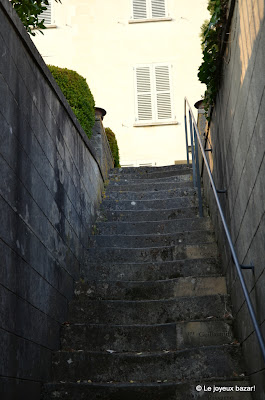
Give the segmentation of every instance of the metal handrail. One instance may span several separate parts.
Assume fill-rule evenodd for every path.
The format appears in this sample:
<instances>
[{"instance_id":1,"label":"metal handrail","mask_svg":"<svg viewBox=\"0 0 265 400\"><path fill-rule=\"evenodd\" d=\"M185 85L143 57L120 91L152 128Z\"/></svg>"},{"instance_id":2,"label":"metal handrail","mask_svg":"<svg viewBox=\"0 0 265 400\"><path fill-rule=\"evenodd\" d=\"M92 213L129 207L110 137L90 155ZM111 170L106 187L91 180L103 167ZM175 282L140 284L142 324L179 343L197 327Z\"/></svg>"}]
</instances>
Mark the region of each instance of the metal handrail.
<instances>
[{"instance_id":1,"label":"metal handrail","mask_svg":"<svg viewBox=\"0 0 265 400\"><path fill-rule=\"evenodd\" d=\"M241 268L245 267L240 265L237 257L235 249L233 245L230 233L227 225L221 205L218 196L218 192L214 183L210 168L201 140L197 125L194 117L189 102L185 96L184 105L184 116L185 127L186 143L188 143L187 122L186 113L186 109L188 105L189 111L190 124L191 146L194 140L195 144L195 149L198 141L200 148L201 152L209 177L211 185L225 232L231 252L232 256L238 275L245 298L252 321L254 327L261 351L264 362L265 362L265 347L264 340L262 336L261 332L254 310L246 285L242 272ZM199 161L197 151L192 148L192 162L194 166L198 169L199 165ZM200 173L197 177L196 185L198 189L198 192L200 192L200 185L198 185L198 180L200 180ZM189 159L187 158L187 162L189 166ZM187 148L187 157L189 156Z\"/></svg>"}]
</instances>

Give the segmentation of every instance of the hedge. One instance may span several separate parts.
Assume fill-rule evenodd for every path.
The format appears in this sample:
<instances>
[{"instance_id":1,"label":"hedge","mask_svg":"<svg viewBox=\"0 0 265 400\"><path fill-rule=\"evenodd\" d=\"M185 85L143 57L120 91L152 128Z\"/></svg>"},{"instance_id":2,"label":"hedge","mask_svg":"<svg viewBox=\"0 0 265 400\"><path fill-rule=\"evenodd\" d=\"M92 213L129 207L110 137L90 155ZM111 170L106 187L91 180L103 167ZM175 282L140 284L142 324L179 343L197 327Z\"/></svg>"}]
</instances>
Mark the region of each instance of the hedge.
<instances>
[{"instance_id":1,"label":"hedge","mask_svg":"<svg viewBox=\"0 0 265 400\"><path fill-rule=\"evenodd\" d=\"M50 65L48 67L71 107L77 118L80 124L89 138L91 137L92 133L92 129L94 125L95 121L95 109L94 111L95 102L92 94L87 83L85 78L80 75L75 71Z\"/></svg>"},{"instance_id":2,"label":"hedge","mask_svg":"<svg viewBox=\"0 0 265 400\"><path fill-rule=\"evenodd\" d=\"M105 128L105 132L109 142L110 147L114 161L114 167L120 167L119 156L119 150L116 138L114 133L109 127Z\"/></svg>"}]
</instances>

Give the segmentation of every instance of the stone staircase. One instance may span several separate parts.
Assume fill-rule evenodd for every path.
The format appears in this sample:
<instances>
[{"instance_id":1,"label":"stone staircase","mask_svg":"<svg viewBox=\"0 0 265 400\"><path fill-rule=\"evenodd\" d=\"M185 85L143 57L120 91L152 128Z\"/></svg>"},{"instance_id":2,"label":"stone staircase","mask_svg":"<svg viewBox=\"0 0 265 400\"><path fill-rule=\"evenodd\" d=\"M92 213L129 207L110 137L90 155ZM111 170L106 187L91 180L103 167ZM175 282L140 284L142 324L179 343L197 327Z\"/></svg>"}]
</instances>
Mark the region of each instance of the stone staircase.
<instances>
[{"instance_id":1,"label":"stone staircase","mask_svg":"<svg viewBox=\"0 0 265 400\"><path fill-rule=\"evenodd\" d=\"M53 360L52 383L46 384L43 391L43 400L61 399L68 400L134 400L251 399L251 395L238 389L249 385L244 373L244 366L241 356L241 350L232 333L232 317L224 278L221 274L218 251L209 217L199 218L196 194L192 184L191 169L183 165L155 168L132 168L113 170L91 242L87 263L83 268L84 280L76 283L75 296L70 305L68 322L62 326L61 351L54 353ZM214 387L227 387L226 391L214 391Z\"/></svg>"}]
</instances>

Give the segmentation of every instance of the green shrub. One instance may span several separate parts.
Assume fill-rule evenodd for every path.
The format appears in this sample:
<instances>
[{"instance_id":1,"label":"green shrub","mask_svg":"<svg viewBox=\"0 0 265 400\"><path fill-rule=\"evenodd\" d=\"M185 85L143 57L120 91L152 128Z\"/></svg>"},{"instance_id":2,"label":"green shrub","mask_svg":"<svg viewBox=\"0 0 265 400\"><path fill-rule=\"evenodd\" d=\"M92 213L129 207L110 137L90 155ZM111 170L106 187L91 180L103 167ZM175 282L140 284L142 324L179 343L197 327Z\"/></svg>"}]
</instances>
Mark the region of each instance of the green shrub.
<instances>
[{"instance_id":1,"label":"green shrub","mask_svg":"<svg viewBox=\"0 0 265 400\"><path fill-rule=\"evenodd\" d=\"M120 167L119 158L119 150L116 138L114 133L109 127L105 128L105 132L109 142L110 147L114 161L114 167Z\"/></svg>"},{"instance_id":2,"label":"green shrub","mask_svg":"<svg viewBox=\"0 0 265 400\"><path fill-rule=\"evenodd\" d=\"M64 68L60 68L55 66L47 65L61 90L69 103L79 122L82 127L89 138L91 137L92 133L92 129L94 125L95 121L95 112L94 108L95 104L93 96L89 88L85 78L81 77L77 72Z\"/></svg>"}]
</instances>

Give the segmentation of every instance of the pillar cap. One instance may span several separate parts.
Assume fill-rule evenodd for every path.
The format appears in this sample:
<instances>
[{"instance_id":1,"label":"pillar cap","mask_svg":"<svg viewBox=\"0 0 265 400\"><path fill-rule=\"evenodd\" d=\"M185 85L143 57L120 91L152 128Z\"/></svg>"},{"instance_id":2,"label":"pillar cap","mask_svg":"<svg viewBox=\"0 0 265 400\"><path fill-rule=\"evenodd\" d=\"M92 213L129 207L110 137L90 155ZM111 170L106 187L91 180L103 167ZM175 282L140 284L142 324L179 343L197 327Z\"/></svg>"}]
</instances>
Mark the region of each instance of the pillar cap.
<instances>
[{"instance_id":1,"label":"pillar cap","mask_svg":"<svg viewBox=\"0 0 265 400\"><path fill-rule=\"evenodd\" d=\"M95 116L102 118L101 119L102 121L103 119L106 114L107 113L105 109L98 107L94 107L95 111Z\"/></svg>"},{"instance_id":2,"label":"pillar cap","mask_svg":"<svg viewBox=\"0 0 265 400\"><path fill-rule=\"evenodd\" d=\"M194 104L194 106L197 110L198 109L204 109L204 107L203 100L200 100L198 101Z\"/></svg>"}]
</instances>

